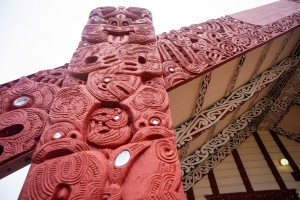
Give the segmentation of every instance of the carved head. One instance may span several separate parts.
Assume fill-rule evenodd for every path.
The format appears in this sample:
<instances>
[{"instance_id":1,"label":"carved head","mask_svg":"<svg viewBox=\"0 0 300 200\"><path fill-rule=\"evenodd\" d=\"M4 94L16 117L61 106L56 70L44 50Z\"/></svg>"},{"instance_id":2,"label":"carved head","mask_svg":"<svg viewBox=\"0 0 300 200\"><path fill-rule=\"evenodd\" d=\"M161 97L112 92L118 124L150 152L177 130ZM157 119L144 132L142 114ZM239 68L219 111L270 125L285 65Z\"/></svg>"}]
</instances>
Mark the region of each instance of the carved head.
<instances>
[{"instance_id":1,"label":"carved head","mask_svg":"<svg viewBox=\"0 0 300 200\"><path fill-rule=\"evenodd\" d=\"M90 43L99 43L103 42L116 43L122 44L127 43L146 44L157 41L152 23L152 17L150 11L142 8L130 7L129 8L121 7L116 8L114 7L100 7L91 11L88 23L85 27L82 34L82 41Z\"/></svg>"}]
</instances>

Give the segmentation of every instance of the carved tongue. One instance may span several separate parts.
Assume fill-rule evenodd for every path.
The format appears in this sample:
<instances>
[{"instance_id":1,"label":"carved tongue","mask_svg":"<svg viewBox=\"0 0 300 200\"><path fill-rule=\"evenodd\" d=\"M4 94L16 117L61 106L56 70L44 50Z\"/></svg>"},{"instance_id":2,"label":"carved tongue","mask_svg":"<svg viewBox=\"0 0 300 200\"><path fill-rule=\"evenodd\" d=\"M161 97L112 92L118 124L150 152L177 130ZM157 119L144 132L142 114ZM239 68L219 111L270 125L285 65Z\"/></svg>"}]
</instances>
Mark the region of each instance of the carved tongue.
<instances>
[{"instance_id":1,"label":"carved tongue","mask_svg":"<svg viewBox=\"0 0 300 200\"><path fill-rule=\"evenodd\" d=\"M113 43L117 43L122 44L128 42L129 38L128 35L118 36L108 35L108 42Z\"/></svg>"}]
</instances>

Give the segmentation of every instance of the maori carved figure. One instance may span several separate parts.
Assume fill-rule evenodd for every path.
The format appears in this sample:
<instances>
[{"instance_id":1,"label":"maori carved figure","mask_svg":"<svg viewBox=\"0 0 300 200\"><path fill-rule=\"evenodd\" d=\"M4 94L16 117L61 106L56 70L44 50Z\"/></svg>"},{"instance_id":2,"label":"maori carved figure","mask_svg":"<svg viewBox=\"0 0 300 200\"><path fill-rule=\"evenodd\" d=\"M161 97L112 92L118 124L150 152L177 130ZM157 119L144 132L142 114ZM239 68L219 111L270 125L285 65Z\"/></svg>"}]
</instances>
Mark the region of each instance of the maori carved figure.
<instances>
[{"instance_id":1,"label":"maori carved figure","mask_svg":"<svg viewBox=\"0 0 300 200\"><path fill-rule=\"evenodd\" d=\"M171 31L168 33L164 33L158 36L158 47L162 58L163 66L168 66L166 70L164 67L164 75L168 90L183 82L196 77L209 71L212 67L223 63L235 56L243 54L246 51L257 45L264 43L286 31L298 26L300 17L298 12L273 23L262 26L249 24L232 18L228 16L198 24L194 24L188 27L184 27L177 31Z\"/></svg>"},{"instance_id":2,"label":"maori carved figure","mask_svg":"<svg viewBox=\"0 0 300 200\"><path fill-rule=\"evenodd\" d=\"M72 87L66 87L62 89L58 92L50 110L49 116L52 122L53 123L57 122L68 121L72 123L80 130L82 130L84 126L84 121L93 108L100 104L87 90L85 86L74 86Z\"/></svg>"},{"instance_id":3,"label":"maori carved figure","mask_svg":"<svg viewBox=\"0 0 300 200\"><path fill-rule=\"evenodd\" d=\"M82 36L82 40L91 43L101 43L105 42L122 44L127 43L142 44L146 44L157 41L152 23L152 18L151 14L148 10L140 8L131 8L117 7L119 8L111 7L101 7L93 10L90 14L88 23L84 28Z\"/></svg>"},{"instance_id":4,"label":"maori carved figure","mask_svg":"<svg viewBox=\"0 0 300 200\"><path fill-rule=\"evenodd\" d=\"M18 82L12 85L0 94L0 102L1 100L0 109L0 166L4 166L8 162L14 161L15 158L33 150L36 146L39 138L47 122L47 114L54 99L55 94L60 88L56 85L33 81L23 76Z\"/></svg>"},{"instance_id":5,"label":"maori carved figure","mask_svg":"<svg viewBox=\"0 0 300 200\"><path fill-rule=\"evenodd\" d=\"M167 91L210 70L218 65L242 54L255 46L260 45L277 36L299 25L300 19L299 12L271 24L260 26L250 24L228 17L197 24L156 36L154 32L151 13L146 9L131 7L101 7L93 10L83 31L81 41L69 64L55 70L46 70L10 83L0 86L0 129L0 165L25 152L31 151L36 147L27 179L20 195L20 199L148 199L184 199L181 181L180 169L170 115ZM227 110L216 116L213 109L205 114L209 117L220 118L253 94L263 88L270 80L262 78L233 94L244 98L229 97L220 103L228 105ZM286 70L282 66L266 77L273 80ZM180 146L192 138L180 134L185 128L179 131ZM205 124L200 119L199 124ZM230 100L235 99L235 104Z\"/></svg>"},{"instance_id":6,"label":"maori carved figure","mask_svg":"<svg viewBox=\"0 0 300 200\"><path fill-rule=\"evenodd\" d=\"M56 93L53 102L49 110L48 123L44 129L37 148L33 155L33 163L19 199L132 199L184 199L181 181L181 172L170 115L166 84L163 78L164 73L158 50L150 12L140 8L126 8L100 7L91 12L88 23L83 30L82 39L68 67L68 75L58 85L63 87ZM40 82L54 83L54 81L42 78Z\"/></svg>"},{"instance_id":7,"label":"maori carved figure","mask_svg":"<svg viewBox=\"0 0 300 200\"><path fill-rule=\"evenodd\" d=\"M27 192L22 192L21 199L101 199L106 180L107 180L108 170L107 162L105 156L99 152L91 151L84 151L74 154L68 155L47 160L40 164L32 164L31 170L24 188Z\"/></svg>"},{"instance_id":8,"label":"maori carved figure","mask_svg":"<svg viewBox=\"0 0 300 200\"><path fill-rule=\"evenodd\" d=\"M38 82L55 84L56 85L60 87L61 87L66 76L67 72L66 67L67 69L68 64L65 64L65 65L59 68L54 69L50 70L46 70L40 71L34 74L32 78L31 76L31 80Z\"/></svg>"},{"instance_id":9,"label":"maori carved figure","mask_svg":"<svg viewBox=\"0 0 300 200\"><path fill-rule=\"evenodd\" d=\"M11 159L15 156L33 150L36 145L36 141L39 137L46 124L47 120L47 114L43 111L39 109L29 108L21 109L11 111L0 115L0 162L2 163Z\"/></svg>"},{"instance_id":10,"label":"maori carved figure","mask_svg":"<svg viewBox=\"0 0 300 200\"><path fill-rule=\"evenodd\" d=\"M127 44L122 45L118 44L111 44L107 42L105 43L95 44L93 45L81 47L75 52L71 61L69 65L69 70L73 75L83 79L87 77L87 74L93 71L97 70L102 71L103 74L106 69L106 73L117 73L137 75L150 76L161 76L161 70L160 59L159 54L155 47L149 45Z\"/></svg>"},{"instance_id":11,"label":"maori carved figure","mask_svg":"<svg viewBox=\"0 0 300 200\"><path fill-rule=\"evenodd\" d=\"M47 112L49 109L54 99L54 95L55 95L59 88L55 85L42 83L39 83L32 81L25 77L24 77L19 80L19 82L12 87L6 90L0 97L1 102L0 109L0 113L2 113L13 110L21 108L27 108L31 107L35 108L39 108Z\"/></svg>"},{"instance_id":12,"label":"maori carved figure","mask_svg":"<svg viewBox=\"0 0 300 200\"><path fill-rule=\"evenodd\" d=\"M109 75L101 73L101 71L95 71L97 72L90 73L90 74L87 85L89 91L96 97L100 100L103 101L107 101L118 102L125 99L134 93L135 91L139 86L141 82L141 81L140 77L132 75L118 74L111 74Z\"/></svg>"},{"instance_id":13,"label":"maori carved figure","mask_svg":"<svg viewBox=\"0 0 300 200\"><path fill-rule=\"evenodd\" d=\"M128 124L128 116L125 112L120 109L116 108L112 109L106 108L102 108L96 110L92 115L90 121L90 125L89 130L87 136L87 142L91 143L91 145L98 147L108 147L112 148L114 147L118 147L128 142L131 136L131 130Z\"/></svg>"}]
</instances>

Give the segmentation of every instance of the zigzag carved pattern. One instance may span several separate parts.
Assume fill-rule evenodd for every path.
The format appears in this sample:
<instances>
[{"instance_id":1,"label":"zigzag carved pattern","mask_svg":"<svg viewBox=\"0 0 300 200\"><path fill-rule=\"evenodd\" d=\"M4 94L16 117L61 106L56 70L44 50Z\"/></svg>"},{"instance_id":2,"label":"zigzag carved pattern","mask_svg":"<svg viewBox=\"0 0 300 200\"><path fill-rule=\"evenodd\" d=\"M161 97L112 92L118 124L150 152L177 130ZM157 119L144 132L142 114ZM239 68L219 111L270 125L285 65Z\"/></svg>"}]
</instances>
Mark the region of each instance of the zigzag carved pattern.
<instances>
[{"instance_id":1,"label":"zigzag carved pattern","mask_svg":"<svg viewBox=\"0 0 300 200\"><path fill-rule=\"evenodd\" d=\"M293 104L299 104L296 97L299 97L300 89L299 80L300 82L300 69L297 67L300 65L296 65L283 76L278 79L275 84L276 86L270 91L269 96L270 96L276 100L272 107L271 107L270 111L260 124L258 129L261 129L266 130L276 126L283 118L285 114L289 111L290 106Z\"/></svg>"},{"instance_id":2,"label":"zigzag carved pattern","mask_svg":"<svg viewBox=\"0 0 300 200\"><path fill-rule=\"evenodd\" d=\"M204 102L204 98L210 82L211 78L211 72L208 72L205 76L203 81L201 87L200 91L199 96L196 103L196 107L194 111L193 116L195 116L199 114L201 110L202 106Z\"/></svg>"},{"instance_id":3,"label":"zigzag carved pattern","mask_svg":"<svg viewBox=\"0 0 300 200\"><path fill-rule=\"evenodd\" d=\"M293 140L299 143L300 143L300 134L290 132L283 129L279 127L272 127L271 130L275 132L277 134L287 138L291 140Z\"/></svg>"},{"instance_id":4,"label":"zigzag carved pattern","mask_svg":"<svg viewBox=\"0 0 300 200\"><path fill-rule=\"evenodd\" d=\"M232 59L245 53L258 45L261 45L282 34L300 25L300 13L296 13L292 15L281 19L273 23L262 26L243 22L228 16L198 24L194 24L188 27L184 27L177 31L172 31L159 35L158 47L162 58L162 63L167 63L168 67L164 76L165 77L168 90L169 90L189 80L197 77L209 71L213 68Z\"/></svg>"},{"instance_id":5,"label":"zigzag carved pattern","mask_svg":"<svg viewBox=\"0 0 300 200\"><path fill-rule=\"evenodd\" d=\"M189 121L183 124L179 127L175 129L177 145L178 149L179 148L187 143L191 141L202 132L216 123L221 119L227 114L233 111L234 109L248 100L256 93L266 86L270 83L276 80L282 74L290 68L294 66L298 63L299 59L296 55L283 60L277 65L276 65L269 70L263 73L261 76L257 77L249 83L235 91L227 97L214 104L211 108L204 111L199 114Z\"/></svg>"},{"instance_id":6,"label":"zigzag carved pattern","mask_svg":"<svg viewBox=\"0 0 300 200\"><path fill-rule=\"evenodd\" d=\"M287 99L279 101L273 104L272 108L271 109L271 113L269 114L274 114L277 118L278 119L276 124L271 127L270 130L274 131L275 133L294 141L300 143L300 134L298 133L290 132L278 126L278 125L283 119L285 115L289 112L291 107L296 104L300 105L300 98L298 97L296 97L291 100L287 100ZM276 114L277 112L277 116ZM279 113L279 117L278 115Z\"/></svg>"},{"instance_id":7,"label":"zigzag carved pattern","mask_svg":"<svg viewBox=\"0 0 300 200\"><path fill-rule=\"evenodd\" d=\"M227 91L225 96L229 95L233 90L235 86L239 73L240 72L242 68L246 58L245 54L244 54L239 58L239 62L238 63L232 79L230 86Z\"/></svg>"},{"instance_id":8,"label":"zigzag carved pattern","mask_svg":"<svg viewBox=\"0 0 300 200\"><path fill-rule=\"evenodd\" d=\"M183 181L184 190L186 191L189 189L206 175L209 171L215 167L231 153L232 149L236 148L252 134L256 129L256 120L259 116L263 115L266 110L274 103L270 98L265 98L260 101L253 107L234 122L228 126L220 133L213 138L199 149L182 161L181 162L183 178L182 183Z\"/></svg>"}]
</instances>

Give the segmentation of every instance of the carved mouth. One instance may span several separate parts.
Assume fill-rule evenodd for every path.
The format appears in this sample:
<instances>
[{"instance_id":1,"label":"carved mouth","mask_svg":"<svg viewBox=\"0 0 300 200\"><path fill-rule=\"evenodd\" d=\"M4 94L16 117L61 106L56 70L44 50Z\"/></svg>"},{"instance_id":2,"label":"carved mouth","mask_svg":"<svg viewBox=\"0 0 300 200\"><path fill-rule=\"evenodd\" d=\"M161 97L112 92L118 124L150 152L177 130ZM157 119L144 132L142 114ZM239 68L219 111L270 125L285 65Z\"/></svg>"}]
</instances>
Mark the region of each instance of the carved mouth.
<instances>
[{"instance_id":1,"label":"carved mouth","mask_svg":"<svg viewBox=\"0 0 300 200\"><path fill-rule=\"evenodd\" d=\"M108 35L117 36L131 35L131 34L135 32L133 31L107 31Z\"/></svg>"},{"instance_id":2,"label":"carved mouth","mask_svg":"<svg viewBox=\"0 0 300 200\"><path fill-rule=\"evenodd\" d=\"M108 42L113 43L117 43L121 44L126 43L129 41L129 35L130 35L135 32L133 31L106 31L108 35Z\"/></svg>"}]
</instances>

